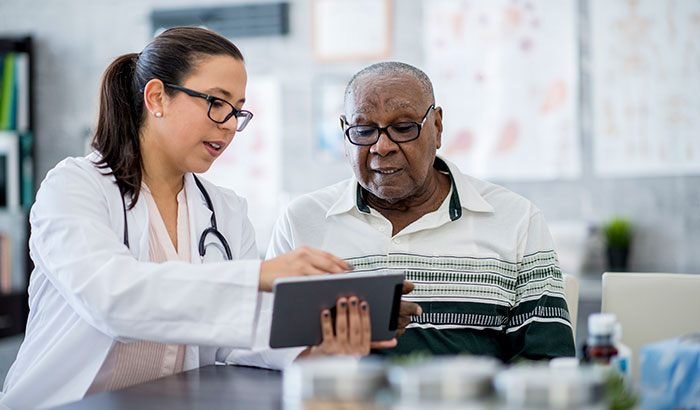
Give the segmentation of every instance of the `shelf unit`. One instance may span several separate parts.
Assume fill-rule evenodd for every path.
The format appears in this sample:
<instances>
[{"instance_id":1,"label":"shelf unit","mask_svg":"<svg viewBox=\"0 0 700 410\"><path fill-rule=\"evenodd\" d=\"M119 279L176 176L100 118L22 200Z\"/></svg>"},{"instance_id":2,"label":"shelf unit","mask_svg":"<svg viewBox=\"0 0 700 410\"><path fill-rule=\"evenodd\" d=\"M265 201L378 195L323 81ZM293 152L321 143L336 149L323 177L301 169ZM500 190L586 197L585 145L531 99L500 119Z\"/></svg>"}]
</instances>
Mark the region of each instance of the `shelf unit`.
<instances>
[{"instance_id":1,"label":"shelf unit","mask_svg":"<svg viewBox=\"0 0 700 410\"><path fill-rule=\"evenodd\" d=\"M24 331L28 312L27 299L27 286L32 265L29 255L27 242L29 229L28 212L34 200L35 190L34 142L33 125L33 75L34 57L31 36L18 36L16 37L0 37L0 337L16 334Z\"/></svg>"}]
</instances>

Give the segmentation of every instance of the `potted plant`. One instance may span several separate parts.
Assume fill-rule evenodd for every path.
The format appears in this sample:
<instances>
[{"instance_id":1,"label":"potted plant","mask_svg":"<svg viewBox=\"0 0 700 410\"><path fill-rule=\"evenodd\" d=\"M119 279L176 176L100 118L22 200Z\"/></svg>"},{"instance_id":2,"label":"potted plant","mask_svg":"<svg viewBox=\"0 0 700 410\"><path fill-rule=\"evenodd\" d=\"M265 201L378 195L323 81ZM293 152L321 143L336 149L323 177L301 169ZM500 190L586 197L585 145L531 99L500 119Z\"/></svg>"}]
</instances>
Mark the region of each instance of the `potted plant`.
<instances>
[{"instance_id":1,"label":"potted plant","mask_svg":"<svg viewBox=\"0 0 700 410\"><path fill-rule=\"evenodd\" d=\"M624 218L616 217L611 219L603 225L603 229L606 240L606 251L608 266L608 270L613 271L626 271L628 264L628 258L632 235L632 226L630 221Z\"/></svg>"}]
</instances>

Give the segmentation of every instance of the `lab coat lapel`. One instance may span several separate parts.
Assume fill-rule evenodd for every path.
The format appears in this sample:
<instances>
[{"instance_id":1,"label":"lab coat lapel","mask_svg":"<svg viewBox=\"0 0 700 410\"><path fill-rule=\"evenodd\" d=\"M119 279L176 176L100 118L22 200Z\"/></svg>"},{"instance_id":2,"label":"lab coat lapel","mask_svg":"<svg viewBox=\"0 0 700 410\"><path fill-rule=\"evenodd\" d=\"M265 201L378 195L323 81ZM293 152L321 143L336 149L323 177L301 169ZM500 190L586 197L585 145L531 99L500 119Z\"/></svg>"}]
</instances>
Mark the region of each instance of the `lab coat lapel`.
<instances>
[{"instance_id":1,"label":"lab coat lapel","mask_svg":"<svg viewBox=\"0 0 700 410\"><path fill-rule=\"evenodd\" d=\"M149 237L148 232L149 222L147 205L140 195L140 198L132 209L127 209L126 213L128 228L129 244L130 252L138 260L145 261L149 260ZM119 195L119 190L114 183L116 199L112 202L118 205L115 214L119 216L119 220L120 232L123 237L123 215L124 209ZM126 203L128 207L128 199Z\"/></svg>"},{"instance_id":2,"label":"lab coat lapel","mask_svg":"<svg viewBox=\"0 0 700 410\"><path fill-rule=\"evenodd\" d=\"M196 184L192 172L185 174L185 191L188 208L190 231L191 253L191 262L194 264L201 264L198 247L200 237L203 231L209 227L212 214L211 210L209 209L203 196ZM183 367L185 371L200 367L200 349L203 347L192 345L187 345Z\"/></svg>"},{"instance_id":3,"label":"lab coat lapel","mask_svg":"<svg viewBox=\"0 0 700 410\"><path fill-rule=\"evenodd\" d=\"M149 221L147 205L145 201L138 201L133 210L133 214L135 221L135 225L143 228L138 231L139 238L137 242L139 246L139 254L137 258L142 261L146 261L150 260L149 243Z\"/></svg>"}]
</instances>

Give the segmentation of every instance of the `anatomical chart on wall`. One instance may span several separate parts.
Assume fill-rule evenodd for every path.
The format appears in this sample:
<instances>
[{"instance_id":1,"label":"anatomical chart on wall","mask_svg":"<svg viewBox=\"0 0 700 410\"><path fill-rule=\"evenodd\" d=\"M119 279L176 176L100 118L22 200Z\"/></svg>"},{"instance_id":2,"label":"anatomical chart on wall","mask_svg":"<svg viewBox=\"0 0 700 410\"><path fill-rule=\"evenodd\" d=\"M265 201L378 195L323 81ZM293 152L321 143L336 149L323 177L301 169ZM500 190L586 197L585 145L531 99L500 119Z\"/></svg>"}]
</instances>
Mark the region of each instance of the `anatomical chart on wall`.
<instances>
[{"instance_id":1,"label":"anatomical chart on wall","mask_svg":"<svg viewBox=\"0 0 700 410\"><path fill-rule=\"evenodd\" d=\"M700 173L700 2L687 0L633 0L619 1L595 0L590 3L591 36L591 74L594 128L593 133L594 171L603 176L634 176Z\"/></svg>"},{"instance_id":2,"label":"anatomical chart on wall","mask_svg":"<svg viewBox=\"0 0 700 410\"><path fill-rule=\"evenodd\" d=\"M424 1L424 16L426 72L433 81L437 104L444 109L442 147L438 152L456 163L464 171L478 177L500 180L539 180L576 178L581 172L578 114L578 60L576 2L572 0L440 0L440 7L432 7L433 1Z\"/></svg>"}]
</instances>

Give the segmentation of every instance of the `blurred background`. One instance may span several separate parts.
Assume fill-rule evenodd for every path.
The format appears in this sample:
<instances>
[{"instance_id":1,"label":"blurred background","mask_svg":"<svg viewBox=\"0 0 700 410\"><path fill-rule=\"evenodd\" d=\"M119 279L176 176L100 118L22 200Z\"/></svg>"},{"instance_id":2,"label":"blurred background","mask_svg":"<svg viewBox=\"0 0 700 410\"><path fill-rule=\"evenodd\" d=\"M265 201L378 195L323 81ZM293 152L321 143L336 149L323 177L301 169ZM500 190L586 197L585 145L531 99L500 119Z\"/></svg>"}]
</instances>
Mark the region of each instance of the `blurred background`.
<instances>
[{"instance_id":1,"label":"blurred background","mask_svg":"<svg viewBox=\"0 0 700 410\"><path fill-rule=\"evenodd\" d=\"M437 103L444 111L443 145L438 153L458 164L463 171L504 186L532 200L548 219L564 271L580 279L580 316L600 309L600 274L607 270L700 273L700 116L700 0L349 0L229 1L143 0L102 1L72 0L42 2L5 0L0 2L0 53L2 84L0 97L0 162L2 201L0 208L0 319L1 335L21 334L6 340L21 341L23 307L29 270L26 216L36 189L48 170L65 157L86 155L95 125L100 78L107 65L122 53L139 52L156 33L173 25L202 25L230 38L244 53L249 77L246 107L256 116L207 174L210 179L247 197L261 256L265 251L276 216L291 198L350 177L339 124L344 86L353 73L374 62L396 59L422 68L434 82ZM616 245L623 250L622 262L606 259ZM579 334L585 332L585 321L579 320Z\"/></svg>"}]
</instances>

